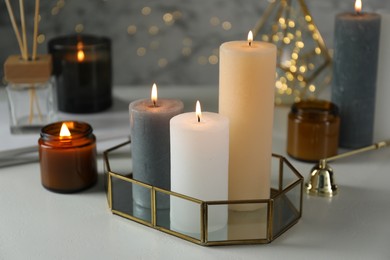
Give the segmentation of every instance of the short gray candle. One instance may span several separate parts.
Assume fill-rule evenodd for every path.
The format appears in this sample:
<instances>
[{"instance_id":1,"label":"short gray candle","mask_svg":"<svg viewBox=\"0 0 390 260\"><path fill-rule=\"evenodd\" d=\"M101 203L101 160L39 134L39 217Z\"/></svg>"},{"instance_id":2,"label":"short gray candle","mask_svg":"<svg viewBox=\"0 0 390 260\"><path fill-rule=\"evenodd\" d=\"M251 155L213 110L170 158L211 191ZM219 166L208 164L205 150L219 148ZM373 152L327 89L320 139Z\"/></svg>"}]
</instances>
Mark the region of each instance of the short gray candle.
<instances>
[{"instance_id":1,"label":"short gray candle","mask_svg":"<svg viewBox=\"0 0 390 260\"><path fill-rule=\"evenodd\" d=\"M380 15L371 13L344 13L336 16L335 26L334 47L333 82L332 91L332 101L339 107L341 120L340 129L340 141L339 146L347 148L356 148L368 145L372 143L374 122L375 98L378 55L380 28Z\"/></svg>"},{"instance_id":2,"label":"short gray candle","mask_svg":"<svg viewBox=\"0 0 390 260\"><path fill-rule=\"evenodd\" d=\"M130 118L130 125L131 147L133 166L133 178L142 182L165 189L170 190L170 139L169 122L172 117L183 112L183 104L180 100L168 99L158 99L155 104L151 99L145 99L132 102L129 106ZM150 190L145 188L133 185L133 196L134 202L143 207L151 208L150 197ZM157 208L169 208L169 199L160 197L157 197Z\"/></svg>"}]
</instances>

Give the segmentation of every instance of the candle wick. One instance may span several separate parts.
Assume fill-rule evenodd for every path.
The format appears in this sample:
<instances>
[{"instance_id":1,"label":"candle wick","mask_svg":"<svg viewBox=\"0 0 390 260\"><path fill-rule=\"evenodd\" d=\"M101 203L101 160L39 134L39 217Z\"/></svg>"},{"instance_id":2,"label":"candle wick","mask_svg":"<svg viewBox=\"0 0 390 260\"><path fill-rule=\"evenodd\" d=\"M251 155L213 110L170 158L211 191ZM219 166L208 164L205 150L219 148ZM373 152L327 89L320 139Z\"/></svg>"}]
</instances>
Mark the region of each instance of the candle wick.
<instances>
[{"instance_id":1,"label":"candle wick","mask_svg":"<svg viewBox=\"0 0 390 260\"><path fill-rule=\"evenodd\" d=\"M200 116L199 115L197 116L198 122L199 124L200 121Z\"/></svg>"},{"instance_id":2,"label":"candle wick","mask_svg":"<svg viewBox=\"0 0 390 260\"><path fill-rule=\"evenodd\" d=\"M153 101L153 106L156 107L157 107L157 103L154 99Z\"/></svg>"},{"instance_id":3,"label":"candle wick","mask_svg":"<svg viewBox=\"0 0 390 260\"><path fill-rule=\"evenodd\" d=\"M252 41L250 41L248 42L250 47L252 46Z\"/></svg>"}]
</instances>

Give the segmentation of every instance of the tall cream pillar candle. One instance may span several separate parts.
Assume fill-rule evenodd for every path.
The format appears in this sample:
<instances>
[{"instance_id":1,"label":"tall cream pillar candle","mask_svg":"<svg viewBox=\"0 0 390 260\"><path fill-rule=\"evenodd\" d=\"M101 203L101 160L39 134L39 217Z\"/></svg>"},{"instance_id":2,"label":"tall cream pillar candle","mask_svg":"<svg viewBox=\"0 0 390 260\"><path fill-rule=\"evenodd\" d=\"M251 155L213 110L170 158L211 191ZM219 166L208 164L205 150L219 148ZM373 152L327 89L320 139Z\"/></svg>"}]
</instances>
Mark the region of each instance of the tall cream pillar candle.
<instances>
[{"instance_id":1,"label":"tall cream pillar candle","mask_svg":"<svg viewBox=\"0 0 390 260\"><path fill-rule=\"evenodd\" d=\"M274 93L276 66L276 46L269 43L252 41L251 32L248 36L248 41L235 41L223 43L220 48L219 96L219 113L228 117L230 122L229 175L229 200L254 199L268 199L270 195L270 179L271 171L272 137L274 102ZM257 205L249 206L237 205L241 207L231 207L237 210L251 210L259 207Z\"/></svg>"}]
</instances>

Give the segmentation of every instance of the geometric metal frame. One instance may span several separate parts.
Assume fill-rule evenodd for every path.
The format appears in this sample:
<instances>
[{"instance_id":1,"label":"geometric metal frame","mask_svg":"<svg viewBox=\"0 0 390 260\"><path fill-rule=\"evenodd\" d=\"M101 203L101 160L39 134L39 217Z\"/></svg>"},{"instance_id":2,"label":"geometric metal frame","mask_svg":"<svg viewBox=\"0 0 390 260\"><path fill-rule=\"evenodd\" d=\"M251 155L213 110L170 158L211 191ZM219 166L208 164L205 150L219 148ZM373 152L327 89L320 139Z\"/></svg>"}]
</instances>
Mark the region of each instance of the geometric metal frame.
<instances>
[{"instance_id":1,"label":"geometric metal frame","mask_svg":"<svg viewBox=\"0 0 390 260\"><path fill-rule=\"evenodd\" d=\"M104 152L104 164L106 193L109 207L112 213L152 228L160 231L203 246L233 245L252 244L266 244L271 242L281 235L298 222L302 215L303 177L291 164L285 157L275 154L271 156L278 164L278 183L277 187L272 187L270 199L242 200L210 201L204 201L178 193L156 187L139 181L132 178L132 174L127 174L115 172L110 165L110 156L119 149L130 145L131 141L128 141L109 149ZM242 204L250 204L252 203L261 204L266 205L266 236L261 238L224 239L216 241L209 239L208 228L208 213L209 207L219 205ZM157 217L157 202L156 198L158 193L178 197L192 203L199 205L200 223L200 236L196 238L190 235L179 232L158 224ZM112 181L119 181L143 187L149 190L151 195L150 208L150 221L139 218L122 210L115 207L113 195L115 188ZM298 204L294 205L287 196L290 191L294 191L299 192ZM290 170L292 174L293 180L289 180L289 183L285 183L285 168Z\"/></svg>"},{"instance_id":2,"label":"geometric metal frame","mask_svg":"<svg viewBox=\"0 0 390 260\"><path fill-rule=\"evenodd\" d=\"M324 60L314 71L310 76L305 76L305 73L301 74L298 70L297 72L290 71L290 66L282 65L281 59L283 51L283 47L278 47L278 57L277 68L282 71L291 73L296 79L299 74L302 79L301 81L305 82L305 86L297 89L304 94L300 94L300 100L310 98L310 96L307 96L308 87L315 81L316 77L324 71L331 68L332 64L332 58L326 45L324 40L321 35L317 26L314 21L304 0L276 0L270 2L270 3L253 29L254 39L258 34L260 38L266 27L266 23L270 18L271 12L280 4L275 20L272 23L272 34L277 33L277 29L283 31L283 37L286 37L287 32L286 28L282 30L277 28L276 24L277 24L280 18L284 18L281 9L292 9L287 6L291 6L293 1L298 2L305 18L305 23L311 28L310 30L312 37L311 39L316 43L321 52L319 54ZM323 80L319 82L324 86L331 84L331 74ZM275 98L285 96L285 94L279 95L276 87ZM272 37L269 37L267 41L272 43ZM290 19L295 20L299 17L288 17ZM317 91L318 92L322 90L321 86ZM312 54L316 56L316 53Z\"/></svg>"}]
</instances>

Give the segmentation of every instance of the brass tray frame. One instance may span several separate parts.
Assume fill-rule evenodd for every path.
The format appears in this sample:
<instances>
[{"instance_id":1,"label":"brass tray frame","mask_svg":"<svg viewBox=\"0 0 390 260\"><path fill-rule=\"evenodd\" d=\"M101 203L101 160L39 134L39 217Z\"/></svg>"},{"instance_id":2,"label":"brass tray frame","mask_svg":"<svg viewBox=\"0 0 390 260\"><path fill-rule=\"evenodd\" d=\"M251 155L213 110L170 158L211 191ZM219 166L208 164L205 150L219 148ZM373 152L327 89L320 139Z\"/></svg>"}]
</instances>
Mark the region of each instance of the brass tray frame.
<instances>
[{"instance_id":1,"label":"brass tray frame","mask_svg":"<svg viewBox=\"0 0 390 260\"><path fill-rule=\"evenodd\" d=\"M203 246L258 244L270 243L289 229L298 222L302 215L303 177L291 164L285 157L276 154L272 155L274 179L271 184L271 199L248 200L204 201L150 185L133 179L129 171L131 160L130 144L131 140L104 151L105 188L109 207L112 213L160 231ZM159 209L157 202L157 196L173 196L199 206L200 221L198 234L188 234L170 228L169 211ZM232 204L257 204L263 209L259 211L245 212L229 211L229 220L234 217L238 219L238 225L228 223L224 235L214 236L212 232L208 232L208 213L211 207L228 206ZM150 208L142 208L141 213L137 207L132 205L132 188L133 184L150 190ZM122 166L113 166L118 159L122 161ZM125 152L120 153L123 148ZM123 166L123 162L128 163ZM233 228L236 232L232 233Z\"/></svg>"}]
</instances>

